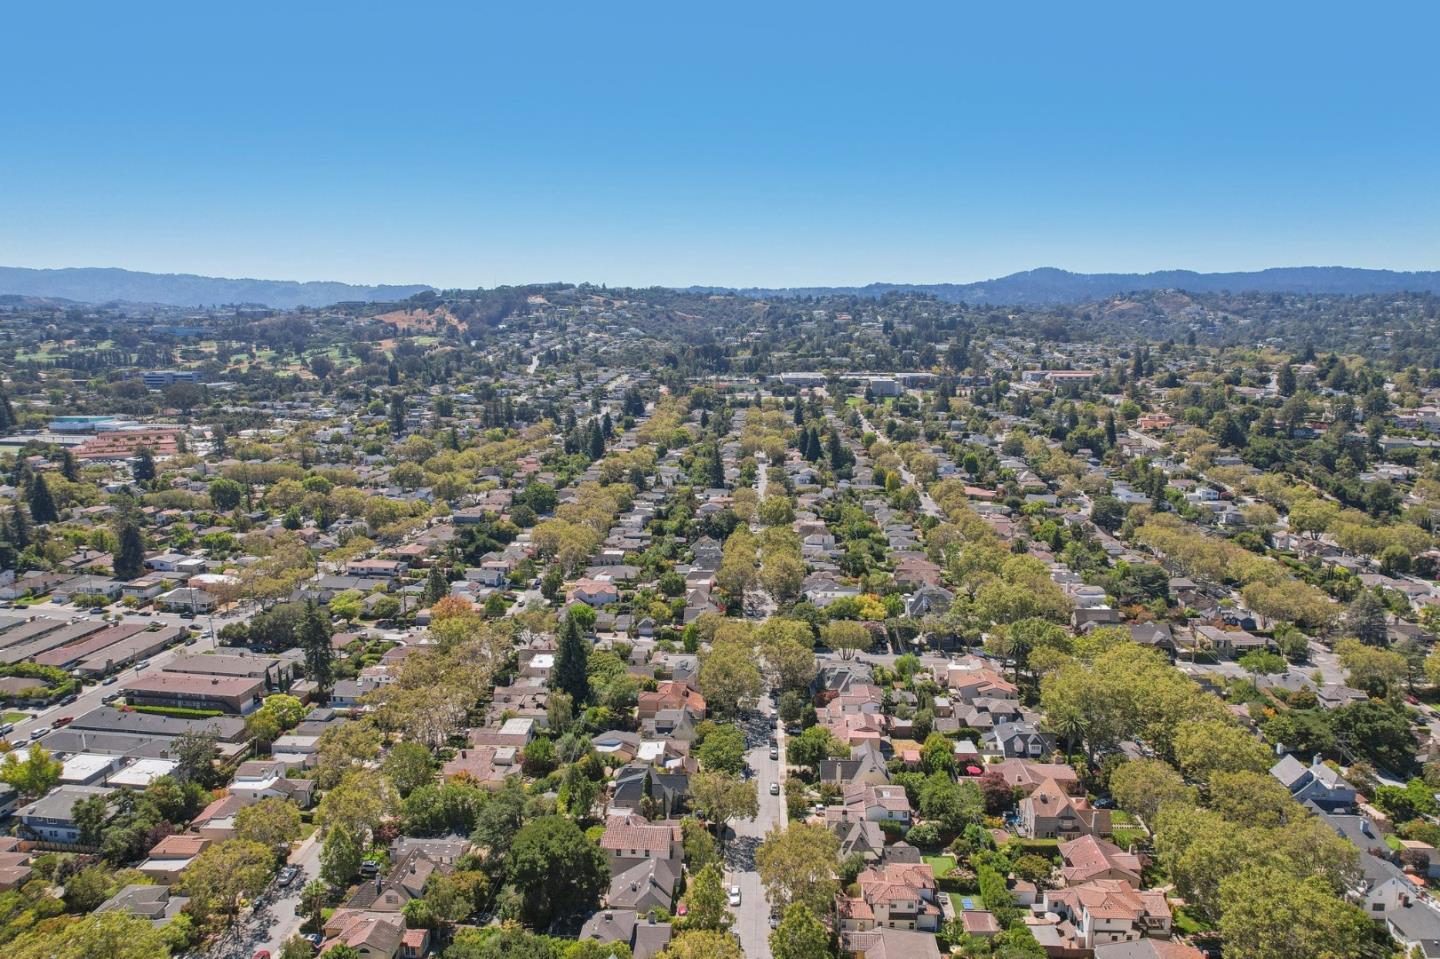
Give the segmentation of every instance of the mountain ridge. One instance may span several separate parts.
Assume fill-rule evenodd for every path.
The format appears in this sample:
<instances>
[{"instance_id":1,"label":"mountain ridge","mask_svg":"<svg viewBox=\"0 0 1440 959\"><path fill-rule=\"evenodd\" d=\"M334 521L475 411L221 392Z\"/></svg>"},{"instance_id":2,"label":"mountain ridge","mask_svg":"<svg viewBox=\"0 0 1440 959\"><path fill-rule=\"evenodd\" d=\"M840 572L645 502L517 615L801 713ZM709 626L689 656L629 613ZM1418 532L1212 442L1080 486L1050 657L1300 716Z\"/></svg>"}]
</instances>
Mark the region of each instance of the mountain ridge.
<instances>
[{"instance_id":1,"label":"mountain ridge","mask_svg":"<svg viewBox=\"0 0 1440 959\"><path fill-rule=\"evenodd\" d=\"M759 297L785 297L835 295L878 297L891 292L931 294L944 301L999 305L1038 306L1085 303L1138 291L1177 289L1195 293L1242 292L1355 295L1382 293L1440 293L1440 271L1413 272L1334 266L1272 267L1261 271L1204 273L1190 270L1172 270L1143 273L1076 273L1052 267L1042 267L975 283L874 283L853 287L740 288L690 287L692 291L726 292Z\"/></svg>"},{"instance_id":2,"label":"mountain ridge","mask_svg":"<svg viewBox=\"0 0 1440 959\"><path fill-rule=\"evenodd\" d=\"M361 285L330 281L298 281L211 277L194 274L141 272L118 268L86 267L43 269L0 266L0 295L17 295L67 299L83 303L129 302L188 307L222 304L256 304L283 309L324 306L343 301L398 301L434 288L427 285Z\"/></svg>"},{"instance_id":3,"label":"mountain ridge","mask_svg":"<svg viewBox=\"0 0 1440 959\"><path fill-rule=\"evenodd\" d=\"M730 294L766 298L838 296L879 297L893 292L929 294L946 301L983 305L1050 306L1087 303L1135 292L1174 289L1195 293L1241 292L1352 295L1388 293L1440 293L1440 271L1407 271L1329 266L1300 266L1248 271L1206 273L1189 270L1171 270L1142 273L1077 273L1047 266L973 283L908 283L876 282L860 286L760 287L688 286L681 292ZM211 277L179 273L152 273L113 268L80 267L41 269L0 266L0 295L64 299L82 303L130 302L189 307L223 304L258 304L274 308L317 307L348 301L391 302L439 289L429 285L367 285L328 281L301 281Z\"/></svg>"}]
</instances>

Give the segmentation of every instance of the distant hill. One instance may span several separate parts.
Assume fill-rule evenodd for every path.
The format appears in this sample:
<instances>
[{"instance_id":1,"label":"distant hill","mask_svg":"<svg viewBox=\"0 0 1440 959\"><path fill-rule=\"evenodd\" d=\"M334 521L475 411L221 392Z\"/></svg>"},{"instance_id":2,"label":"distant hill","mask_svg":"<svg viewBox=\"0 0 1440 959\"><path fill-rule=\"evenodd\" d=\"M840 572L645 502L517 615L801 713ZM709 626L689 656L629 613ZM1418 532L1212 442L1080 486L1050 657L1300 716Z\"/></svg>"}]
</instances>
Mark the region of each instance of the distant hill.
<instances>
[{"instance_id":1,"label":"distant hill","mask_svg":"<svg viewBox=\"0 0 1440 959\"><path fill-rule=\"evenodd\" d=\"M206 306L222 304L258 304L281 309L303 306L317 307L345 301L391 301L404 299L433 288L422 285L360 286L337 282L307 282L219 278L185 274L156 274L112 268L83 268L39 269L0 267L0 295L10 294L37 297L61 298L87 303L119 301L185 306Z\"/></svg>"},{"instance_id":2,"label":"distant hill","mask_svg":"<svg viewBox=\"0 0 1440 959\"><path fill-rule=\"evenodd\" d=\"M890 292L913 292L929 294L950 302L1039 306L1089 302L1131 292L1162 289L1177 289L1196 293L1219 292L1244 292L1354 295L1395 292L1440 292L1440 271L1410 272L1342 267L1286 267L1253 272L1207 273L1179 270L1137 274L1080 274L1053 268L1038 268L991 280L966 284L914 284L874 283L861 287L834 287L767 289L751 288L732 291L743 295L773 297L844 295L878 297ZM720 288L703 288L718 293Z\"/></svg>"}]
</instances>

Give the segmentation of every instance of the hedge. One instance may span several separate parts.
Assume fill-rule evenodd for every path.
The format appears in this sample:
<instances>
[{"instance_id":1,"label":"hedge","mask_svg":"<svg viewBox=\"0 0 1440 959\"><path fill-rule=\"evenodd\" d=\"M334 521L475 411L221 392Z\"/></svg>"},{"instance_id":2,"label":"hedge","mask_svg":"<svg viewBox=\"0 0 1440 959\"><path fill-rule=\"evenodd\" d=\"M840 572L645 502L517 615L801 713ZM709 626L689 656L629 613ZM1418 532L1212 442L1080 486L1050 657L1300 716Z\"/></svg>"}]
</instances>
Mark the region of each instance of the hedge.
<instances>
[{"instance_id":1,"label":"hedge","mask_svg":"<svg viewBox=\"0 0 1440 959\"><path fill-rule=\"evenodd\" d=\"M129 707L132 711L176 718L194 718L198 719L213 718L225 715L223 710L211 710L180 707L169 707L144 705L140 706Z\"/></svg>"}]
</instances>

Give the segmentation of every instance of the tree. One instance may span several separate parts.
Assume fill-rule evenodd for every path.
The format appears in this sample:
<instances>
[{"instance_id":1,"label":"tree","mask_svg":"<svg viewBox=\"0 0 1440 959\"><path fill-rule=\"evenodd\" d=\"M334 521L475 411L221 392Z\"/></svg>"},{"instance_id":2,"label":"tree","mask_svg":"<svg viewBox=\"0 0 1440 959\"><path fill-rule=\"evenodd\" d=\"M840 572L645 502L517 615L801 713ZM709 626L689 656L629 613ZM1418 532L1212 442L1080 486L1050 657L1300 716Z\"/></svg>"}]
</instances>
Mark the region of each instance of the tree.
<instances>
[{"instance_id":1,"label":"tree","mask_svg":"<svg viewBox=\"0 0 1440 959\"><path fill-rule=\"evenodd\" d=\"M217 510L229 512L237 508L243 502L246 488L236 480L221 477L214 480L209 484L208 493L212 504Z\"/></svg>"},{"instance_id":2,"label":"tree","mask_svg":"<svg viewBox=\"0 0 1440 959\"><path fill-rule=\"evenodd\" d=\"M753 706L763 691L763 681L751 647L747 644L733 641L716 642L703 657L697 679L701 691L711 708L721 714L730 715Z\"/></svg>"},{"instance_id":3,"label":"tree","mask_svg":"<svg viewBox=\"0 0 1440 959\"><path fill-rule=\"evenodd\" d=\"M344 889L358 877L363 855L359 843L351 830L343 826L336 826L328 830L322 847L320 877L334 889Z\"/></svg>"},{"instance_id":4,"label":"tree","mask_svg":"<svg viewBox=\"0 0 1440 959\"><path fill-rule=\"evenodd\" d=\"M588 672L589 645L584 636L578 617L568 611L561 624L557 641L557 649L550 680L552 688L565 692L576 706L582 706L590 701L590 690Z\"/></svg>"},{"instance_id":5,"label":"tree","mask_svg":"<svg viewBox=\"0 0 1440 959\"><path fill-rule=\"evenodd\" d=\"M343 590L330 599L327 605L330 614L348 623L352 622L360 617L364 611L363 595L357 590Z\"/></svg>"},{"instance_id":6,"label":"tree","mask_svg":"<svg viewBox=\"0 0 1440 959\"><path fill-rule=\"evenodd\" d=\"M81 870L68 877L64 884L64 895L66 907L70 912L83 913L91 912L112 895L113 882L109 870L102 866L93 866Z\"/></svg>"},{"instance_id":7,"label":"tree","mask_svg":"<svg viewBox=\"0 0 1440 959\"><path fill-rule=\"evenodd\" d=\"M177 765L173 775L182 783L196 783L207 788L213 788L216 773L214 762L219 753L216 736L209 732L186 732L176 739L174 757Z\"/></svg>"},{"instance_id":8,"label":"tree","mask_svg":"<svg viewBox=\"0 0 1440 959\"><path fill-rule=\"evenodd\" d=\"M1340 898L1316 878L1299 881L1279 870L1260 866L1248 868L1224 881L1219 889L1222 906L1220 929L1225 941L1225 955L1234 959L1356 959L1389 955L1389 948L1380 949L1375 928L1364 912Z\"/></svg>"},{"instance_id":9,"label":"tree","mask_svg":"<svg viewBox=\"0 0 1440 959\"><path fill-rule=\"evenodd\" d=\"M235 818L235 830L237 838L257 843L271 849L278 860L283 860L292 842L300 837L302 830L301 818L298 808L290 801L275 797L261 799L257 804L240 809Z\"/></svg>"},{"instance_id":10,"label":"tree","mask_svg":"<svg viewBox=\"0 0 1440 959\"><path fill-rule=\"evenodd\" d=\"M697 751L697 757L702 767L706 770L738 774L745 768L745 734L738 726L729 725L708 724L703 741Z\"/></svg>"},{"instance_id":11,"label":"tree","mask_svg":"<svg viewBox=\"0 0 1440 959\"><path fill-rule=\"evenodd\" d=\"M538 928L547 928L554 919L591 912L609 883L610 871L604 854L568 817L552 815L538 818L522 827L516 835L507 856L508 877L522 897L522 913L527 923Z\"/></svg>"},{"instance_id":12,"label":"tree","mask_svg":"<svg viewBox=\"0 0 1440 959\"><path fill-rule=\"evenodd\" d=\"M232 839L208 847L193 859L181 875L181 890L190 896L189 912L203 925L214 919L224 920L236 914L245 900L252 899L265 889L273 874L275 860L272 850L258 843L240 839Z\"/></svg>"},{"instance_id":13,"label":"tree","mask_svg":"<svg viewBox=\"0 0 1440 959\"><path fill-rule=\"evenodd\" d=\"M1266 772L1273 764L1273 756L1264 743L1238 725L1221 720L1201 720L1181 723L1177 729L1174 747L1176 758L1181 768L1190 779L1203 783L1208 782L1214 773L1243 771Z\"/></svg>"},{"instance_id":14,"label":"tree","mask_svg":"<svg viewBox=\"0 0 1440 959\"><path fill-rule=\"evenodd\" d=\"M449 595L449 584L444 571L438 564L433 564L428 573L424 590L422 594L421 601L424 606L432 606L439 601Z\"/></svg>"},{"instance_id":15,"label":"tree","mask_svg":"<svg viewBox=\"0 0 1440 959\"><path fill-rule=\"evenodd\" d=\"M737 940L729 933L717 931L696 931L681 932L659 955L659 959L746 959Z\"/></svg>"},{"instance_id":16,"label":"tree","mask_svg":"<svg viewBox=\"0 0 1440 959\"><path fill-rule=\"evenodd\" d=\"M303 652L308 677L315 682L322 695L334 685L334 653L331 644L331 630L326 618L312 600L307 602L296 631L296 638Z\"/></svg>"},{"instance_id":17,"label":"tree","mask_svg":"<svg viewBox=\"0 0 1440 959\"><path fill-rule=\"evenodd\" d=\"M796 823L787 829L779 828L770 831L756 851L756 867L765 886L770 903L783 913L793 904L804 903L814 915L824 915L832 903L838 887L834 872L839 846L839 839L825 825Z\"/></svg>"},{"instance_id":18,"label":"tree","mask_svg":"<svg viewBox=\"0 0 1440 959\"><path fill-rule=\"evenodd\" d=\"M136 482L142 484L148 483L154 480L157 474L156 464L153 453L149 447L141 446L137 452L132 468L132 475Z\"/></svg>"},{"instance_id":19,"label":"tree","mask_svg":"<svg viewBox=\"0 0 1440 959\"><path fill-rule=\"evenodd\" d=\"M1343 625L1346 635L1367 646L1382 647L1388 645L1388 632L1386 622L1386 610L1383 601L1370 590L1361 590L1346 610Z\"/></svg>"},{"instance_id":20,"label":"tree","mask_svg":"<svg viewBox=\"0 0 1440 959\"><path fill-rule=\"evenodd\" d=\"M800 735L791 737L787 742L786 753L788 762L792 765L805 767L817 773L821 762L826 759L846 755L849 750L825 727L817 725L804 730Z\"/></svg>"},{"instance_id":21,"label":"tree","mask_svg":"<svg viewBox=\"0 0 1440 959\"><path fill-rule=\"evenodd\" d=\"M759 637L761 655L776 684L785 690L801 689L807 686L815 676L817 668L808 625L797 621L792 624L799 629L790 631L801 635L788 634L771 637L764 636L764 626Z\"/></svg>"},{"instance_id":22,"label":"tree","mask_svg":"<svg viewBox=\"0 0 1440 959\"><path fill-rule=\"evenodd\" d=\"M36 474L31 478L27 488L27 501L30 517L37 523L43 524L55 522L59 518L57 509L44 474Z\"/></svg>"},{"instance_id":23,"label":"tree","mask_svg":"<svg viewBox=\"0 0 1440 959\"><path fill-rule=\"evenodd\" d=\"M686 916L679 922L682 930L702 930L725 931L732 925L733 917L727 907L727 896L720 866L711 861L695 873L684 898L688 910Z\"/></svg>"},{"instance_id":24,"label":"tree","mask_svg":"<svg viewBox=\"0 0 1440 959\"><path fill-rule=\"evenodd\" d=\"M1186 784L1182 776L1164 761L1150 759L1139 759L1123 763L1111 773L1109 785L1114 799L1119 806L1147 823L1153 823L1156 815L1167 803L1181 803L1193 806L1197 800L1196 790Z\"/></svg>"},{"instance_id":25,"label":"tree","mask_svg":"<svg viewBox=\"0 0 1440 959\"><path fill-rule=\"evenodd\" d=\"M57 784L63 769L63 763L54 757L37 742L30 745L25 759L20 759L18 751L7 752L0 764L0 780L12 786L22 795L31 797L43 795Z\"/></svg>"},{"instance_id":26,"label":"tree","mask_svg":"<svg viewBox=\"0 0 1440 959\"><path fill-rule=\"evenodd\" d=\"M1338 745L1352 755L1356 755L1400 776L1406 776L1415 766L1416 742L1409 719L1403 709L1389 703L1367 700L1350 704L1330 712L1331 726Z\"/></svg>"},{"instance_id":27,"label":"tree","mask_svg":"<svg viewBox=\"0 0 1440 959\"><path fill-rule=\"evenodd\" d=\"M325 881L317 879L309 882L301 889L297 911L306 917L305 926L313 931L318 930L323 923L323 911L330 899L330 889Z\"/></svg>"},{"instance_id":28,"label":"tree","mask_svg":"<svg viewBox=\"0 0 1440 959\"><path fill-rule=\"evenodd\" d=\"M408 741L399 743L392 747L386 757L382 766L383 771L391 780L400 796L404 797L420 786L433 781L435 774L432 764L430 751L420 744Z\"/></svg>"},{"instance_id":29,"label":"tree","mask_svg":"<svg viewBox=\"0 0 1440 959\"><path fill-rule=\"evenodd\" d=\"M1244 669L1256 676L1277 674L1283 672L1286 668L1286 660L1278 654L1265 650L1254 650L1240 657L1237 662Z\"/></svg>"},{"instance_id":30,"label":"tree","mask_svg":"<svg viewBox=\"0 0 1440 959\"><path fill-rule=\"evenodd\" d=\"M797 902L787 908L779 925L770 935L770 945L774 959L829 959L831 954L828 931L811 910L802 902Z\"/></svg>"},{"instance_id":31,"label":"tree","mask_svg":"<svg viewBox=\"0 0 1440 959\"><path fill-rule=\"evenodd\" d=\"M826 624L822 631L822 640L827 647L842 651L842 658L849 659L854 652L868 650L873 642L872 633L861 623L845 620L837 620Z\"/></svg>"},{"instance_id":32,"label":"tree","mask_svg":"<svg viewBox=\"0 0 1440 959\"><path fill-rule=\"evenodd\" d=\"M691 806L717 828L723 838L725 827L732 818L752 818L758 814L758 792L756 783L728 773L702 771L691 778Z\"/></svg>"},{"instance_id":33,"label":"tree","mask_svg":"<svg viewBox=\"0 0 1440 959\"><path fill-rule=\"evenodd\" d=\"M1351 685L1377 697L1385 697L1405 682L1409 675L1409 663L1402 654L1393 650L1367 645L1356 639L1345 639L1336 644L1335 651L1341 663L1347 670L1347 680Z\"/></svg>"},{"instance_id":34,"label":"tree","mask_svg":"<svg viewBox=\"0 0 1440 959\"><path fill-rule=\"evenodd\" d=\"M117 578L129 580L142 575L144 568L144 539L139 525L133 514L127 511L123 513L116 527L116 547L112 561L112 571Z\"/></svg>"},{"instance_id":35,"label":"tree","mask_svg":"<svg viewBox=\"0 0 1440 959\"><path fill-rule=\"evenodd\" d=\"M361 768L347 772L339 782L325 794L316 811L316 819L326 832L337 827L344 828L361 837L375 830L391 811L394 804L393 792L389 780L375 770Z\"/></svg>"},{"instance_id":36,"label":"tree","mask_svg":"<svg viewBox=\"0 0 1440 959\"><path fill-rule=\"evenodd\" d=\"M116 910L103 913L93 913L51 932L39 931L36 937L24 936L7 944L7 956L11 959L152 959L170 954L165 931L153 925L150 920Z\"/></svg>"}]
</instances>

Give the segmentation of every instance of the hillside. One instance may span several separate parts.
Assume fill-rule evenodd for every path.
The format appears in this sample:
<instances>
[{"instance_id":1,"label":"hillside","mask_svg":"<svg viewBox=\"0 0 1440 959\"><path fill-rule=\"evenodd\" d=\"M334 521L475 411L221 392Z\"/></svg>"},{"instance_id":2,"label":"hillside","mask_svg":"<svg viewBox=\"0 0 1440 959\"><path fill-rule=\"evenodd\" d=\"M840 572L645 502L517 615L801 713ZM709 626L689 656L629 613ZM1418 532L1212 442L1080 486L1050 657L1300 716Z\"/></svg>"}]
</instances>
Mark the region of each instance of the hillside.
<instances>
[{"instance_id":1,"label":"hillside","mask_svg":"<svg viewBox=\"0 0 1440 959\"><path fill-rule=\"evenodd\" d=\"M851 295L877 298L891 292L928 294L949 302L1038 306L1082 303L1139 291L1175 289L1198 293L1243 292L1357 295L1397 292L1440 292L1440 271L1406 272L1339 267L1285 267L1253 272L1204 273L1178 269L1142 274L1130 273L1080 274L1054 268L1040 268L985 281L966 284L914 284L874 283L861 287L746 289L734 291L745 295L773 297Z\"/></svg>"},{"instance_id":2,"label":"hillside","mask_svg":"<svg viewBox=\"0 0 1440 959\"><path fill-rule=\"evenodd\" d=\"M284 309L302 306L316 307L344 301L395 301L432 288L421 285L391 286L361 286L337 282L308 282L221 278L184 274L157 274L110 268L33 269L0 266L0 295L61 298L88 303L119 301L185 306L205 306L221 304L257 304Z\"/></svg>"}]
</instances>

